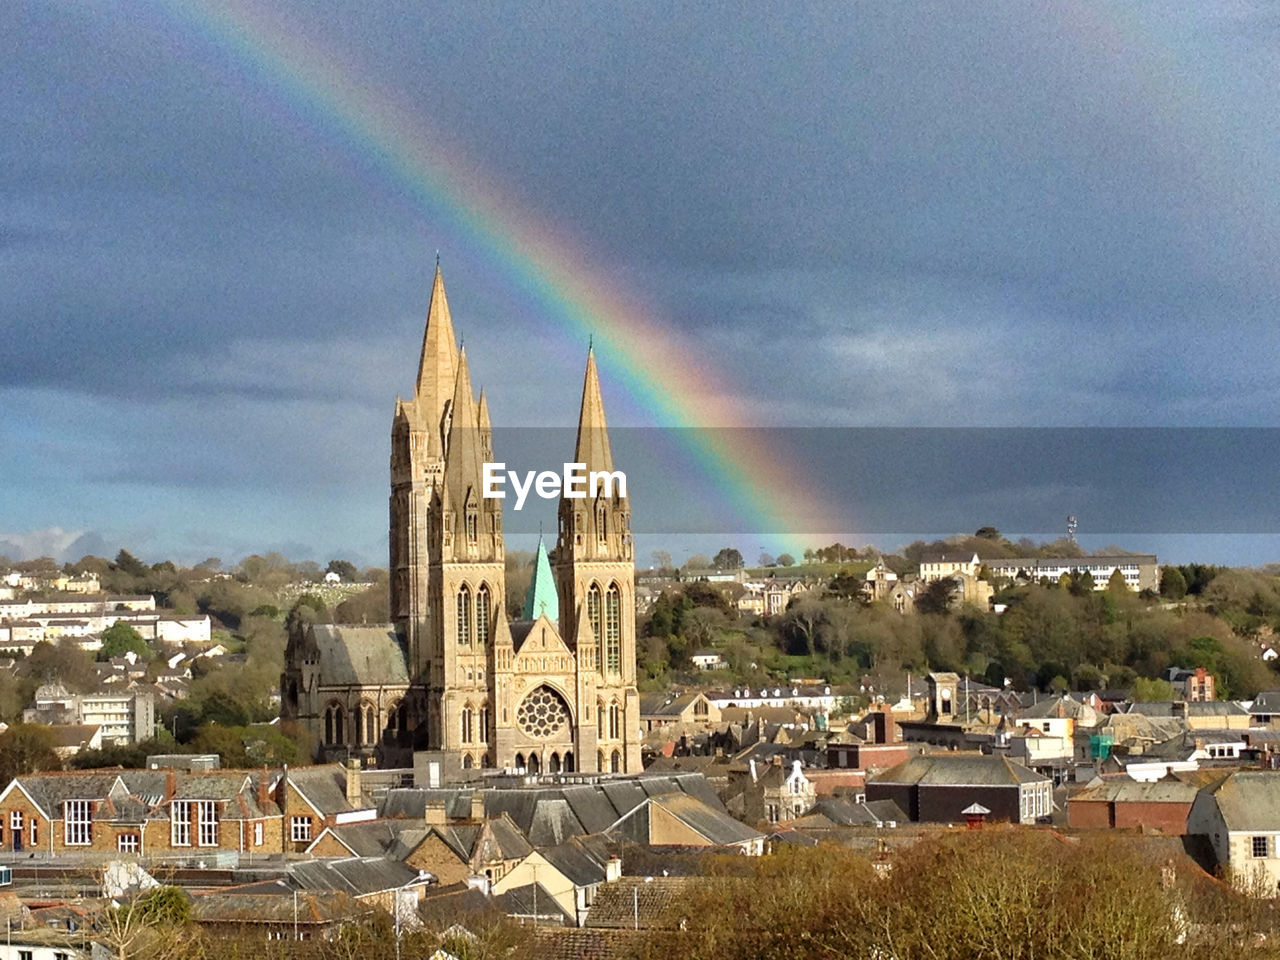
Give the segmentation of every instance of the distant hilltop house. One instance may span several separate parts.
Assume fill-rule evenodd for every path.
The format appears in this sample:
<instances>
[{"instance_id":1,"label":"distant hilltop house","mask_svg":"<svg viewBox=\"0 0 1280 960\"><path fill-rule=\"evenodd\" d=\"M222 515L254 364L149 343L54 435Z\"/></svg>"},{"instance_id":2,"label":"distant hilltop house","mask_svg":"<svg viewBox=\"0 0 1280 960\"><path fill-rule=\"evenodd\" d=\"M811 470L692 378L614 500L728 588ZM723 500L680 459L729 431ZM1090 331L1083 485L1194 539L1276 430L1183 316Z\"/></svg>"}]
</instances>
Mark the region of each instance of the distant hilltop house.
<instances>
[{"instance_id":1,"label":"distant hilltop house","mask_svg":"<svg viewBox=\"0 0 1280 960\"><path fill-rule=\"evenodd\" d=\"M817 583L800 577L782 577L772 576L763 580L748 580L743 583L745 590L737 603L739 611L756 616L771 616L784 612L788 607L792 600L809 592L815 588Z\"/></svg>"},{"instance_id":2,"label":"distant hilltop house","mask_svg":"<svg viewBox=\"0 0 1280 960\"><path fill-rule=\"evenodd\" d=\"M40 641L55 642L67 638L77 641L86 650L98 650L101 645L101 634L117 622L124 622L138 631L145 640L177 644L210 642L212 623L206 614L181 615L157 610L154 595L119 595L62 593L21 599L0 600L0 651L20 651L26 656Z\"/></svg>"},{"instance_id":3,"label":"distant hilltop house","mask_svg":"<svg viewBox=\"0 0 1280 960\"><path fill-rule=\"evenodd\" d=\"M695 651L689 658L696 669L704 670L722 669L728 665L721 654L717 651L708 649L702 649Z\"/></svg>"},{"instance_id":4,"label":"distant hilltop house","mask_svg":"<svg viewBox=\"0 0 1280 960\"><path fill-rule=\"evenodd\" d=\"M828 684L814 685L794 684L786 687L770 687L753 689L749 687L736 688L732 690L712 691L706 695L711 704L722 710L728 708L792 707L802 709L812 709L829 713L834 707L837 697Z\"/></svg>"},{"instance_id":5,"label":"distant hilltop house","mask_svg":"<svg viewBox=\"0 0 1280 960\"><path fill-rule=\"evenodd\" d=\"M1091 556L1047 558L1038 557L982 558L976 553L939 553L922 556L919 566L919 578L927 584L950 576L976 580L984 565L993 577L1035 582L1046 578L1055 582L1068 574L1074 575L1086 572L1093 578L1093 590L1105 590L1113 574L1119 569L1128 588L1134 591L1159 589L1159 570L1156 555Z\"/></svg>"}]
</instances>

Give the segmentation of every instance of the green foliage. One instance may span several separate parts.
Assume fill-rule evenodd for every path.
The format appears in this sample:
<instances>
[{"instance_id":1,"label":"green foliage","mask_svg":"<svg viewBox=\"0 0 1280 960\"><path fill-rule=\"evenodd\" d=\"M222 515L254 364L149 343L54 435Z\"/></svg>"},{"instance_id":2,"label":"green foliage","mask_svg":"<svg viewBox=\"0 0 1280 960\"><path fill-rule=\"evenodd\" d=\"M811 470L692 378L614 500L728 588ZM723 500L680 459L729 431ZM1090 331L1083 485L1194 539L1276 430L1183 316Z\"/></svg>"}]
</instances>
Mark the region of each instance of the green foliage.
<instances>
[{"instance_id":1,"label":"green foliage","mask_svg":"<svg viewBox=\"0 0 1280 960\"><path fill-rule=\"evenodd\" d=\"M0 781L8 785L14 777L39 771L62 770L62 764L54 749L55 740L52 731L43 725L18 723L0 733Z\"/></svg>"},{"instance_id":2,"label":"green foliage","mask_svg":"<svg viewBox=\"0 0 1280 960\"><path fill-rule=\"evenodd\" d=\"M97 679L93 657L72 640L65 638L55 645L43 640L37 643L30 654L19 665L19 673L37 684L54 681L62 683L70 692L88 692L96 685Z\"/></svg>"},{"instance_id":3,"label":"green foliage","mask_svg":"<svg viewBox=\"0 0 1280 960\"><path fill-rule=\"evenodd\" d=\"M1188 583L1179 567L1173 566L1163 566L1161 570L1161 575L1159 592L1161 596L1173 600L1179 600L1186 596L1188 591Z\"/></svg>"},{"instance_id":4,"label":"green foliage","mask_svg":"<svg viewBox=\"0 0 1280 960\"><path fill-rule=\"evenodd\" d=\"M132 906L148 924L177 927L186 926L192 919L192 909L189 895L181 888L174 886L158 886L148 891L135 901Z\"/></svg>"},{"instance_id":5,"label":"green foliage","mask_svg":"<svg viewBox=\"0 0 1280 960\"><path fill-rule=\"evenodd\" d=\"M119 620L102 632L102 645L98 653L99 660L108 660L131 651L145 662L152 658L153 652L147 642L137 630L125 621Z\"/></svg>"},{"instance_id":6,"label":"green foliage","mask_svg":"<svg viewBox=\"0 0 1280 960\"><path fill-rule=\"evenodd\" d=\"M792 567L795 563L795 559L793 555L784 552L777 557L777 565L784 567Z\"/></svg>"},{"instance_id":7,"label":"green foliage","mask_svg":"<svg viewBox=\"0 0 1280 960\"><path fill-rule=\"evenodd\" d=\"M1169 701L1175 699L1172 685L1167 680L1139 677L1134 684L1131 695L1135 701L1148 702L1154 702Z\"/></svg>"},{"instance_id":8,"label":"green foliage","mask_svg":"<svg viewBox=\"0 0 1280 960\"><path fill-rule=\"evenodd\" d=\"M153 571L148 566L125 549L121 549L114 562L114 566L123 573L129 576L139 578L145 577Z\"/></svg>"},{"instance_id":9,"label":"green foliage","mask_svg":"<svg viewBox=\"0 0 1280 960\"><path fill-rule=\"evenodd\" d=\"M731 547L724 547L717 553L710 564L717 569L741 569L744 565L742 554L738 549Z\"/></svg>"}]
</instances>

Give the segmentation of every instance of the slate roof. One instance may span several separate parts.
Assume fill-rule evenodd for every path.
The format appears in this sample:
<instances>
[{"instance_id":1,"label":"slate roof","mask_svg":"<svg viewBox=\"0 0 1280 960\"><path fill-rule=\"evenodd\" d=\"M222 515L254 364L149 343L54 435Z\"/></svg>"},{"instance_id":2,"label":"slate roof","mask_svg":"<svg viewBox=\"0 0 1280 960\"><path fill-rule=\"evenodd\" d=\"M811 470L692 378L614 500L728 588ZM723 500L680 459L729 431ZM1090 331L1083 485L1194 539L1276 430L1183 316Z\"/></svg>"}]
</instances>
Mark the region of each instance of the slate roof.
<instances>
[{"instance_id":1,"label":"slate roof","mask_svg":"<svg viewBox=\"0 0 1280 960\"><path fill-rule=\"evenodd\" d=\"M383 857L369 857L334 860L327 859L295 862L289 865L289 879L300 890L337 890L359 897L427 882L425 875L401 862Z\"/></svg>"},{"instance_id":2,"label":"slate roof","mask_svg":"<svg viewBox=\"0 0 1280 960\"><path fill-rule=\"evenodd\" d=\"M634 777L604 779L588 783L545 784L483 789L485 816L494 819L505 813L514 826L535 846L555 846L575 836L603 833L651 796L671 793L692 795L718 811L724 806L708 781L698 773L673 773L656 776L643 774ZM451 819L464 820L470 819L472 788L398 788L388 791L380 810L381 816L423 819L428 801L444 803L446 816Z\"/></svg>"},{"instance_id":3,"label":"slate roof","mask_svg":"<svg viewBox=\"0 0 1280 960\"><path fill-rule=\"evenodd\" d=\"M287 778L323 814L331 814L350 811L354 808L346 798L346 773L339 763L298 768L288 770Z\"/></svg>"},{"instance_id":4,"label":"slate roof","mask_svg":"<svg viewBox=\"0 0 1280 960\"><path fill-rule=\"evenodd\" d=\"M520 918L535 918L538 924L557 923L564 926L576 925L576 918L571 917L562 910L554 898L541 883L532 883L510 889L494 897L497 907L509 916Z\"/></svg>"},{"instance_id":5,"label":"slate roof","mask_svg":"<svg viewBox=\"0 0 1280 960\"><path fill-rule=\"evenodd\" d=\"M1089 726L1096 724L1098 717L1097 712L1091 707L1068 695L1041 700L1032 706L1019 711L1018 719L1050 719L1062 717L1072 718L1082 721L1084 725Z\"/></svg>"},{"instance_id":6,"label":"slate roof","mask_svg":"<svg viewBox=\"0 0 1280 960\"><path fill-rule=\"evenodd\" d=\"M1205 788L1202 792L1212 797L1216 802L1228 829L1232 831L1280 831L1280 771L1242 771L1231 774L1215 785Z\"/></svg>"},{"instance_id":7,"label":"slate roof","mask_svg":"<svg viewBox=\"0 0 1280 960\"><path fill-rule=\"evenodd\" d=\"M582 887L605 883L606 871L603 862L597 859L597 854L576 838L568 842L556 846L540 848L539 853L577 887Z\"/></svg>"},{"instance_id":8,"label":"slate roof","mask_svg":"<svg viewBox=\"0 0 1280 960\"><path fill-rule=\"evenodd\" d=\"M642 717L674 717L680 714L702 695L699 691L673 696L669 694L642 694L640 700L640 711Z\"/></svg>"},{"instance_id":9,"label":"slate roof","mask_svg":"<svg viewBox=\"0 0 1280 960\"><path fill-rule=\"evenodd\" d=\"M1048 782L1047 778L1003 757L983 756L924 755L911 758L869 779L869 783L978 786L1009 786L1025 783Z\"/></svg>"},{"instance_id":10,"label":"slate roof","mask_svg":"<svg viewBox=\"0 0 1280 960\"><path fill-rule=\"evenodd\" d=\"M1185 703L1186 717L1219 717L1248 715L1246 711L1235 701L1191 701ZM1174 708L1174 701L1152 701L1132 703L1127 712L1151 717L1175 717Z\"/></svg>"},{"instance_id":11,"label":"slate roof","mask_svg":"<svg viewBox=\"0 0 1280 960\"><path fill-rule=\"evenodd\" d=\"M355 626L317 623L309 626L308 631L318 654L320 675L324 685L368 685L377 686L407 684L409 680L406 654L399 636L392 625Z\"/></svg>"},{"instance_id":12,"label":"slate roof","mask_svg":"<svg viewBox=\"0 0 1280 960\"><path fill-rule=\"evenodd\" d=\"M624 877L616 882L604 885L597 890L586 919L586 927L591 928L633 929L637 922L641 929L661 928L676 929L679 923L672 918L673 909L685 899L697 880L686 877Z\"/></svg>"},{"instance_id":13,"label":"slate roof","mask_svg":"<svg viewBox=\"0 0 1280 960\"><path fill-rule=\"evenodd\" d=\"M726 813L711 807L694 797L684 794L665 794L650 798L649 804L660 808L680 821L714 845L721 846L733 845L757 839L762 836L759 832L732 818Z\"/></svg>"},{"instance_id":14,"label":"slate roof","mask_svg":"<svg viewBox=\"0 0 1280 960\"><path fill-rule=\"evenodd\" d=\"M836 826L880 826L889 822L904 824L910 819L893 800L882 800L858 803L844 797L826 796L817 799L813 810L824 816Z\"/></svg>"},{"instance_id":15,"label":"slate roof","mask_svg":"<svg viewBox=\"0 0 1280 960\"><path fill-rule=\"evenodd\" d=\"M191 901L193 916L199 923L292 925L295 918L295 902L297 922L305 926L335 923L369 913L371 908L360 903L348 893L335 890L312 890L298 891L283 880L274 880L247 886L218 889L192 896Z\"/></svg>"},{"instance_id":16,"label":"slate roof","mask_svg":"<svg viewBox=\"0 0 1280 960\"><path fill-rule=\"evenodd\" d=\"M391 856L396 859L404 859L395 855L396 848L402 841L402 834L413 831L426 833L405 820L372 820L348 824L337 825L327 828L328 832L350 850L353 855L360 857L372 857Z\"/></svg>"},{"instance_id":17,"label":"slate roof","mask_svg":"<svg viewBox=\"0 0 1280 960\"><path fill-rule=\"evenodd\" d=\"M1253 715L1263 714L1265 715L1280 714L1280 690L1260 691L1252 702L1249 713Z\"/></svg>"},{"instance_id":18,"label":"slate roof","mask_svg":"<svg viewBox=\"0 0 1280 960\"><path fill-rule=\"evenodd\" d=\"M1163 779L1153 782L1138 782L1128 776L1124 776L1091 784L1068 798L1068 802L1169 803L1191 805L1199 789L1196 784L1174 779Z\"/></svg>"}]
</instances>

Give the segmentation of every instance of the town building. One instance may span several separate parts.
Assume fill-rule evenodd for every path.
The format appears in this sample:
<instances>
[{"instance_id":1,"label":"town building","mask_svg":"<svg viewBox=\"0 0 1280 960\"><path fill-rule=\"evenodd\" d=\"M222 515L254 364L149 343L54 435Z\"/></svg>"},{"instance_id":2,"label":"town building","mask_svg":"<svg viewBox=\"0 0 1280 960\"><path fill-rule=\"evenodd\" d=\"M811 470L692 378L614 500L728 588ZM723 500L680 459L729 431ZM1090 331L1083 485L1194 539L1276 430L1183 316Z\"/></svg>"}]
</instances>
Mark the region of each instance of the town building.
<instances>
[{"instance_id":1,"label":"town building","mask_svg":"<svg viewBox=\"0 0 1280 960\"><path fill-rule=\"evenodd\" d=\"M1039 818L1051 815L1053 809L1052 780L1003 757L970 755L932 754L913 758L869 778L866 787L866 801L893 800L913 821L958 823L964 821L964 809L977 802L988 809L990 819L1021 823L1035 823Z\"/></svg>"},{"instance_id":2,"label":"town building","mask_svg":"<svg viewBox=\"0 0 1280 960\"><path fill-rule=\"evenodd\" d=\"M1262 897L1274 897L1280 889L1280 771L1238 771L1201 790L1196 796L1187 819L1187 833L1206 837L1211 845L1217 865L1238 889Z\"/></svg>"}]
</instances>

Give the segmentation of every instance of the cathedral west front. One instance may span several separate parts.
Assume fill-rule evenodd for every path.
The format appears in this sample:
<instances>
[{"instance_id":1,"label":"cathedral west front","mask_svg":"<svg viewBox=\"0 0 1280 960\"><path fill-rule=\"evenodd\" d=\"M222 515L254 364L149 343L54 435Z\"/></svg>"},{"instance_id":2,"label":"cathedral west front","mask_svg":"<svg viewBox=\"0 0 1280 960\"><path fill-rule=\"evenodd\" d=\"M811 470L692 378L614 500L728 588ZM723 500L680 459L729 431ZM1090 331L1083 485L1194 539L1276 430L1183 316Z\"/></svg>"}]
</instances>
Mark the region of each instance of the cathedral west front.
<instances>
[{"instance_id":1,"label":"cathedral west front","mask_svg":"<svg viewBox=\"0 0 1280 960\"><path fill-rule=\"evenodd\" d=\"M640 771L640 703L637 695L633 548L626 490L602 486L595 497L560 498L553 562L540 542L530 588L519 619L507 618L502 499L483 497L483 464L495 460L487 399L473 391L465 349L459 349L440 271L437 265L413 395L396 401L391 431L389 557L391 624L369 626L299 625L290 637L282 686L282 715L310 729L321 761L359 757L401 765L410 749L443 754L463 769L487 767L538 773ZM615 471L594 354L588 351L575 448L563 453L566 462L583 463L588 473Z\"/></svg>"}]
</instances>

